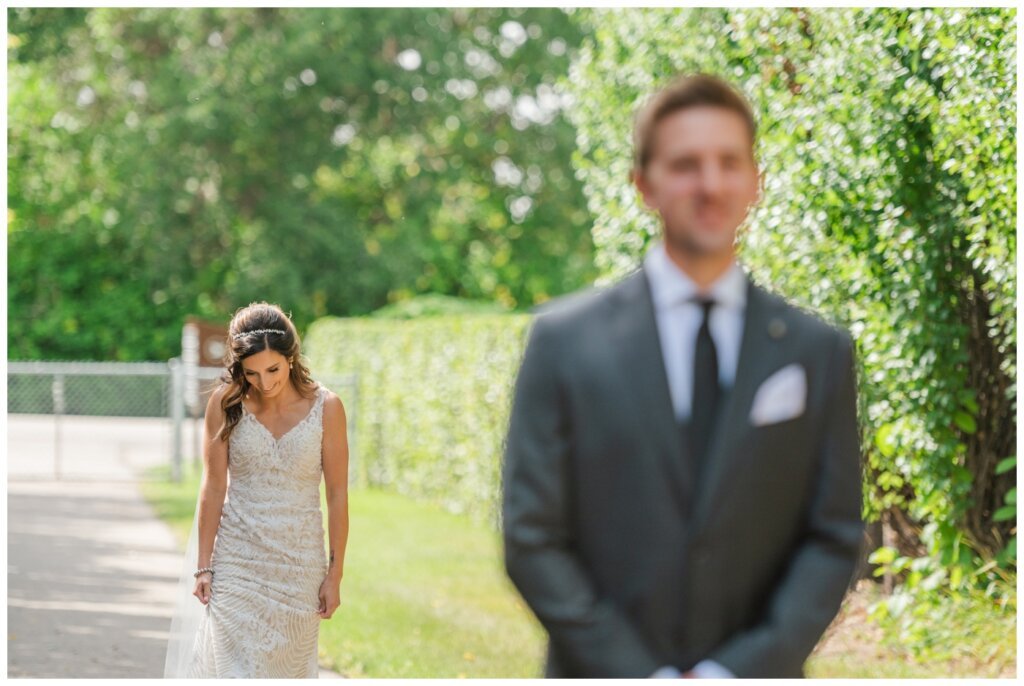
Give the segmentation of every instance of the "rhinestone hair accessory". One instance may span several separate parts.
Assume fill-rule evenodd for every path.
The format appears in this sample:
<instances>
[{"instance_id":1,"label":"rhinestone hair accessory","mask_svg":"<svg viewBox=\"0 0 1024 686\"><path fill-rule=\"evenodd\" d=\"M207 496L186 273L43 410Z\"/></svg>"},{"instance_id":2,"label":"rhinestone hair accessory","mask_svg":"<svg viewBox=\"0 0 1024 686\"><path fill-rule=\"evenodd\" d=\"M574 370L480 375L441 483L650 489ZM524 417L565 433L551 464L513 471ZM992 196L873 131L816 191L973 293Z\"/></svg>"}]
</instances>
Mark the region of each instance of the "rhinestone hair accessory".
<instances>
[{"instance_id":1,"label":"rhinestone hair accessory","mask_svg":"<svg viewBox=\"0 0 1024 686\"><path fill-rule=\"evenodd\" d=\"M235 340L249 335L258 334L271 333L283 335L287 332L283 330L273 329L258 329L256 330L246 331L235 334L231 337Z\"/></svg>"}]
</instances>

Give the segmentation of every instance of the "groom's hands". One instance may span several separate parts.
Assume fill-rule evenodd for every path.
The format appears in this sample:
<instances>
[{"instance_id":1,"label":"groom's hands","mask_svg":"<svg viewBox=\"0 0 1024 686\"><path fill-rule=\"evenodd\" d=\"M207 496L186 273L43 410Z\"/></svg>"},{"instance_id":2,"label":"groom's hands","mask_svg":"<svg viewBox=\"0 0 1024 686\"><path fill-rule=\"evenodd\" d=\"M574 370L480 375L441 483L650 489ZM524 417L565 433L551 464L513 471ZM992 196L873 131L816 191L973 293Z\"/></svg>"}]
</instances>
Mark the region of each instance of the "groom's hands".
<instances>
[{"instance_id":1,"label":"groom's hands","mask_svg":"<svg viewBox=\"0 0 1024 686\"><path fill-rule=\"evenodd\" d=\"M650 678L692 678L703 679L707 678L716 679L724 679L735 678L735 675L723 666L711 660L704 659L691 669L683 672L672 666L663 666L653 673Z\"/></svg>"},{"instance_id":2,"label":"groom's hands","mask_svg":"<svg viewBox=\"0 0 1024 686\"><path fill-rule=\"evenodd\" d=\"M333 613L340 604L340 581L328 576L322 583L319 592L319 598L320 604L318 609L318 613L321 619L330 619Z\"/></svg>"}]
</instances>

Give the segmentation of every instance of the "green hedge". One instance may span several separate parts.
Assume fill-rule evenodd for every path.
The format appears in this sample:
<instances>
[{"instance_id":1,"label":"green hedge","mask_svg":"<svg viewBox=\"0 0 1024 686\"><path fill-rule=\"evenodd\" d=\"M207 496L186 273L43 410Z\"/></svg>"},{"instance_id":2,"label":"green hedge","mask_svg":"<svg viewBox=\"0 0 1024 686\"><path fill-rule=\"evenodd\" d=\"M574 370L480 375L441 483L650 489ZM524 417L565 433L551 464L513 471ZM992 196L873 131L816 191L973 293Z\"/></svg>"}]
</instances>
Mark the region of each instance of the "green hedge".
<instances>
[{"instance_id":1,"label":"green hedge","mask_svg":"<svg viewBox=\"0 0 1024 686\"><path fill-rule=\"evenodd\" d=\"M433 293L428 293L392 303L376 310L369 315L374 318L393 319L413 319L427 316L460 315L501 314L509 312L507 308L499 303L479 300L471 300L459 297Z\"/></svg>"},{"instance_id":2,"label":"green hedge","mask_svg":"<svg viewBox=\"0 0 1024 686\"><path fill-rule=\"evenodd\" d=\"M316 374L356 374L357 398L341 398L353 416L352 485L381 487L440 504L448 510L496 523L502 444L507 426L513 380L522 355L530 315L449 315L406 320L388 320L364 318L324 318L312 323L305 338L305 351Z\"/></svg>"}]
</instances>

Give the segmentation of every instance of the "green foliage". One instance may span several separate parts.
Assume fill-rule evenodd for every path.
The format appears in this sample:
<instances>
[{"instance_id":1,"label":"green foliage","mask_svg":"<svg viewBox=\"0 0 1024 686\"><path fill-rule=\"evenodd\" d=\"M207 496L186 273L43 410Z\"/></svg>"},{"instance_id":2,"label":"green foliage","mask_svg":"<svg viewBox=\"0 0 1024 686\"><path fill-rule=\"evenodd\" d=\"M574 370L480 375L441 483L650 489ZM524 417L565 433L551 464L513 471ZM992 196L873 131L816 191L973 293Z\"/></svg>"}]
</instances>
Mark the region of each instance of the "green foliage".
<instances>
[{"instance_id":1,"label":"green foliage","mask_svg":"<svg viewBox=\"0 0 1024 686\"><path fill-rule=\"evenodd\" d=\"M661 229L655 216L646 213L627 180L631 157L632 114L645 97L680 72L707 71L724 76L748 95L759 118L758 157L766 176L764 199L740 234L740 255L756 279L851 330L858 343L861 412L866 456L866 516L875 517L885 508L900 507L923 527L922 540L929 557L951 575L981 568L1005 546L1012 524L994 516L1012 487L1012 477L993 468L1016 445L1015 270L1015 11L1011 9L770 9L585 10L574 14L590 34L565 81L577 100L569 116L578 128L576 164L593 215L597 266L609 280L631 269Z\"/></svg>"},{"instance_id":2,"label":"green foliage","mask_svg":"<svg viewBox=\"0 0 1024 686\"><path fill-rule=\"evenodd\" d=\"M1005 494L1005 504L994 513L993 520L999 522L1012 522L1014 534L1003 549L997 554L996 560L1001 568L1016 568L1017 552L1016 520L1017 516L1016 497L1017 490L1014 486ZM1016 469L1017 456L1013 455L999 462L995 470L995 474L1007 474Z\"/></svg>"},{"instance_id":3,"label":"green foliage","mask_svg":"<svg viewBox=\"0 0 1024 686\"><path fill-rule=\"evenodd\" d=\"M10 356L16 359L165 359L179 352L182 319L189 314L224 322L236 308L255 300L275 301L291 312L301 331L316 316L368 314L386 304L428 291L495 302L516 310L589 283L593 275L589 217L568 161L576 135L561 113L567 102L555 86L582 34L558 9L465 9L265 8L249 9L19 8L9 10L8 221Z\"/></svg>"},{"instance_id":4,"label":"green foliage","mask_svg":"<svg viewBox=\"0 0 1024 686\"><path fill-rule=\"evenodd\" d=\"M405 321L364 318L324 318L313 323L304 341L312 368L319 374L356 374L358 397L341 399L356 409L352 463L353 482L358 485L381 487L441 504L447 509L496 524L502 447L507 426L514 376L518 368L530 319L529 315L445 315Z\"/></svg>"}]
</instances>

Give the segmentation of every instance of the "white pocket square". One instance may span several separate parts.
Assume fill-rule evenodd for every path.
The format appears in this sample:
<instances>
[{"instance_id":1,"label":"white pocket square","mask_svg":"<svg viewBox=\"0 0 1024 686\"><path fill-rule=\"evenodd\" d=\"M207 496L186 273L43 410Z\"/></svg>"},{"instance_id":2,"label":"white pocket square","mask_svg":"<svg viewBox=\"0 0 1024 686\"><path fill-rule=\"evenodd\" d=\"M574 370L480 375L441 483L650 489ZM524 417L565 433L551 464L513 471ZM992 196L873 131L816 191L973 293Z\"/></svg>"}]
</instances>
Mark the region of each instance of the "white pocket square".
<instances>
[{"instance_id":1,"label":"white pocket square","mask_svg":"<svg viewBox=\"0 0 1024 686\"><path fill-rule=\"evenodd\" d=\"M775 423L800 416L805 410L807 387L805 370L800 364L792 363L778 370L763 382L755 394L749 419L752 425L761 426Z\"/></svg>"}]
</instances>

